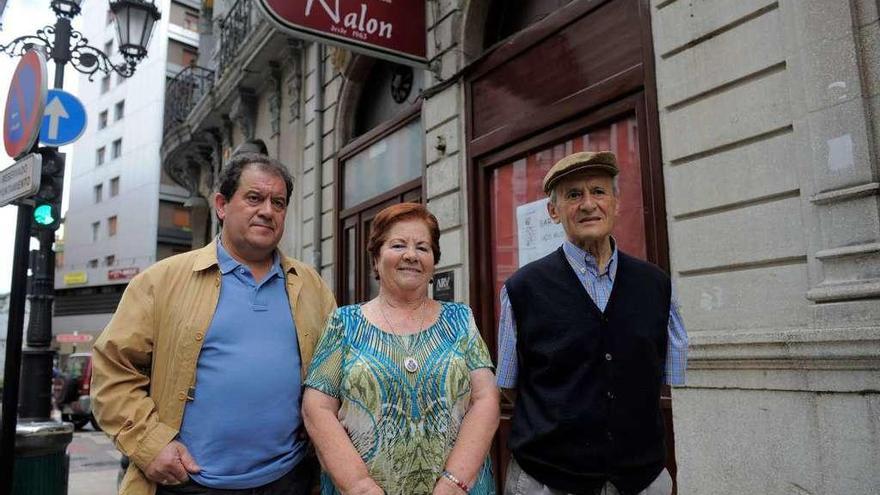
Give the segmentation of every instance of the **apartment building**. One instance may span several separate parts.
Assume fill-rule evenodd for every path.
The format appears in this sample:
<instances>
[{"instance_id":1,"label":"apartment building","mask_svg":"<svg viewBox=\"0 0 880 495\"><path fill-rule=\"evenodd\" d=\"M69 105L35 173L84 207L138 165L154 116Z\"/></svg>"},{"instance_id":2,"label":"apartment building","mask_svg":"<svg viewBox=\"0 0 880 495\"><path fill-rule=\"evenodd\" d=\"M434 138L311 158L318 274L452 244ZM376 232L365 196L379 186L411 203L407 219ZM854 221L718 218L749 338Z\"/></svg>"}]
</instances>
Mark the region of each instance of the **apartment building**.
<instances>
[{"instance_id":1,"label":"apartment building","mask_svg":"<svg viewBox=\"0 0 880 495\"><path fill-rule=\"evenodd\" d=\"M82 137L74 144L68 209L65 217L63 262L56 272L53 328L54 334L75 332L97 335L110 319L129 280L155 262L168 256L189 250L191 242L189 210L185 205L190 193L175 183L162 169L159 150L162 143L165 82L184 67L194 63L198 55L199 2L192 0L160 0L158 4L162 17L157 24L145 58L131 78L97 73L95 82L82 75L78 94L88 111L88 126ZM115 26L107 1L90 1L83 4L83 35L108 54L117 54ZM62 353L73 351L69 343L58 346Z\"/></svg>"}]
</instances>

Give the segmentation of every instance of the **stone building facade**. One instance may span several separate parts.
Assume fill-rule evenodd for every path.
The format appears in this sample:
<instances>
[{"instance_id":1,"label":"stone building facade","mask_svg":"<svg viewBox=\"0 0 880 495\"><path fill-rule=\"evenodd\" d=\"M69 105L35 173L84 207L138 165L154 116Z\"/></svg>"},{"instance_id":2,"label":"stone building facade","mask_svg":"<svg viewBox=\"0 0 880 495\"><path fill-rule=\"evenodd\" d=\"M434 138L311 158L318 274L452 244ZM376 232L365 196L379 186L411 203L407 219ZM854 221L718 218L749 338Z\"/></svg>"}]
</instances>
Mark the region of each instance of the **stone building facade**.
<instances>
[{"instance_id":1,"label":"stone building facade","mask_svg":"<svg viewBox=\"0 0 880 495\"><path fill-rule=\"evenodd\" d=\"M623 226L617 234L621 246L671 272L690 334L689 382L664 398L679 494L875 493L880 481L880 351L880 128L880 25L876 0L533 0L427 0L428 68L414 71L344 50L291 38L268 25L253 0L215 1L203 20L200 66L186 69L168 85L163 163L167 171L192 192L194 243L205 243L217 229L209 203L219 167L242 141L260 138L297 178L283 249L319 267L343 304L367 299L374 292L363 247L371 218L382 206L406 199L424 201L440 221L443 258L436 270L451 278L451 297L473 306L487 343L494 347L497 291L506 276L542 245L524 243L529 216L540 203L539 179L555 158L573 150L612 147L622 159ZM503 431L495 451L500 467L506 457ZM552 228L540 224L534 232L554 240Z\"/></svg>"}]
</instances>

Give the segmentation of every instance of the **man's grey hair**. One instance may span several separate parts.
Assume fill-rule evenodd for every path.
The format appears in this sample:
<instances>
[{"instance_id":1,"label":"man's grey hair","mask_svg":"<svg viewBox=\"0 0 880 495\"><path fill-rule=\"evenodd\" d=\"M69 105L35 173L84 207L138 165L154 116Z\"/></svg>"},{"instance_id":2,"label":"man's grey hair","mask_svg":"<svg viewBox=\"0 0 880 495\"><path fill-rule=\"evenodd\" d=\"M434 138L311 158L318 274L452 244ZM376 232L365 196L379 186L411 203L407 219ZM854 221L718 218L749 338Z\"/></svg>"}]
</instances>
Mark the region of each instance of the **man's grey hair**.
<instances>
[{"instance_id":1,"label":"man's grey hair","mask_svg":"<svg viewBox=\"0 0 880 495\"><path fill-rule=\"evenodd\" d=\"M619 197L619 175L615 175L612 179L612 192L615 197ZM549 198L550 198L550 202L556 204L557 198L557 192L561 184L562 183L558 184L551 190Z\"/></svg>"}]
</instances>

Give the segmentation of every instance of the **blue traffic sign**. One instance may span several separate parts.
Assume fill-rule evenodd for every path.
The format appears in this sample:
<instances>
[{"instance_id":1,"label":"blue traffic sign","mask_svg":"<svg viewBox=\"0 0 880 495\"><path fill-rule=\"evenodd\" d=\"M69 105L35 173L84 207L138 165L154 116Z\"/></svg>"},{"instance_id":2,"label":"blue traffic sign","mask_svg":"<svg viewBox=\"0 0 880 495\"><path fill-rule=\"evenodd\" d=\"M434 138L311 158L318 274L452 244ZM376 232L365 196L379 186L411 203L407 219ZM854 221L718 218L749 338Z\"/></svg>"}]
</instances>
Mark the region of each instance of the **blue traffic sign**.
<instances>
[{"instance_id":1,"label":"blue traffic sign","mask_svg":"<svg viewBox=\"0 0 880 495\"><path fill-rule=\"evenodd\" d=\"M10 157L17 158L29 152L37 138L46 100L47 85L46 64L44 55L36 50L30 50L23 56L18 65L13 76L8 93L5 111L3 127L4 143L7 153Z\"/></svg>"},{"instance_id":2,"label":"blue traffic sign","mask_svg":"<svg viewBox=\"0 0 880 495\"><path fill-rule=\"evenodd\" d=\"M44 144L50 146L60 146L74 142L81 136L86 127L87 121L87 115L84 107L80 100L73 95L61 90L53 89L48 91L40 132L40 141Z\"/></svg>"}]
</instances>

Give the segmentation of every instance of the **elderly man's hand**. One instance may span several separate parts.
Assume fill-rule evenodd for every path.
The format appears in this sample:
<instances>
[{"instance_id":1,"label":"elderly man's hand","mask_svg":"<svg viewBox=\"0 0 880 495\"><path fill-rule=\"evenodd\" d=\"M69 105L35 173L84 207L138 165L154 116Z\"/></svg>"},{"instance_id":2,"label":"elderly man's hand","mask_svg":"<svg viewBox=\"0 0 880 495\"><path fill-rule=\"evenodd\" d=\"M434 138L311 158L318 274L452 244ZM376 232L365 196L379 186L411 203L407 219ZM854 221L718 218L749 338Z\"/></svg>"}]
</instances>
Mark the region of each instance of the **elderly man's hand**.
<instances>
[{"instance_id":1,"label":"elderly man's hand","mask_svg":"<svg viewBox=\"0 0 880 495\"><path fill-rule=\"evenodd\" d=\"M173 485L185 482L189 479L189 473L198 473L200 468L183 444L177 441L172 441L162 449L156 457L147 467L144 471L147 478L154 482L164 485Z\"/></svg>"}]
</instances>

